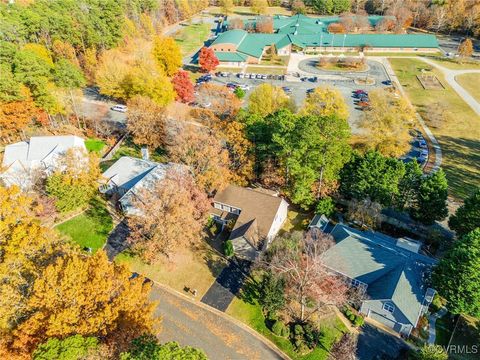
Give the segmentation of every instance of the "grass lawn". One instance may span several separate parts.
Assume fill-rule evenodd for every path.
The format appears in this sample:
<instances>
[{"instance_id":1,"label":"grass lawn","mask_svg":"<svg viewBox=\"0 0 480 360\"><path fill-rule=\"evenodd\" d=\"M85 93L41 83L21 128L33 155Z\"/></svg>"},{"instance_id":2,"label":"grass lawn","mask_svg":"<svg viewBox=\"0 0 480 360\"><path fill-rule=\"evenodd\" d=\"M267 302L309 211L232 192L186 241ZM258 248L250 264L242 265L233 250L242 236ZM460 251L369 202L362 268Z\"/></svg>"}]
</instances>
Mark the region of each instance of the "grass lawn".
<instances>
[{"instance_id":1,"label":"grass lawn","mask_svg":"<svg viewBox=\"0 0 480 360\"><path fill-rule=\"evenodd\" d=\"M459 320L458 324L452 337L450 345L454 345L460 348L464 347L472 350L475 345L477 348L480 343L480 320L472 317L462 315ZM478 353L472 353L465 353L461 355L457 355L451 354L450 358L457 360L471 360L478 359Z\"/></svg>"},{"instance_id":2,"label":"grass lawn","mask_svg":"<svg viewBox=\"0 0 480 360\"><path fill-rule=\"evenodd\" d=\"M255 300L247 302L239 298L235 297L227 310L227 314L232 316L243 322L270 340L274 343L293 360L320 360L327 359L328 355L327 349L330 349L332 345L343 333L347 332L345 325L335 316L325 319L321 326L323 335L320 345L307 355L300 355L296 353L293 345L289 340L275 335L269 330L265 324L265 320L260 306Z\"/></svg>"},{"instance_id":3,"label":"grass lawn","mask_svg":"<svg viewBox=\"0 0 480 360\"><path fill-rule=\"evenodd\" d=\"M252 16L256 15L251 10L250 6L235 6L233 9L233 15L246 16ZM267 7L267 15L291 15L291 11L283 7L277 6ZM212 6L207 9L208 12L213 15L222 14L222 10L217 6ZM232 16L232 14L229 15Z\"/></svg>"},{"instance_id":4,"label":"grass lawn","mask_svg":"<svg viewBox=\"0 0 480 360\"><path fill-rule=\"evenodd\" d=\"M441 66L442 66L449 69L456 70L460 70L473 69L477 70L480 69L480 63L479 61L475 61L465 62L461 63L455 60L447 58L441 57L431 57L431 61L432 60Z\"/></svg>"},{"instance_id":5,"label":"grass lawn","mask_svg":"<svg viewBox=\"0 0 480 360\"><path fill-rule=\"evenodd\" d=\"M452 334L453 330L455 326L455 318L449 313L441 318L437 319L436 324L436 336L435 343L440 345L447 346Z\"/></svg>"},{"instance_id":6,"label":"grass lawn","mask_svg":"<svg viewBox=\"0 0 480 360\"><path fill-rule=\"evenodd\" d=\"M421 53L423 52L382 52L368 51L363 54L366 56L373 56L394 57L401 57L422 56L430 56L441 55L441 53L440 52L436 53L431 53L427 52Z\"/></svg>"},{"instance_id":7,"label":"grass lawn","mask_svg":"<svg viewBox=\"0 0 480 360\"><path fill-rule=\"evenodd\" d=\"M473 192L480 182L480 118L457 94L444 79L442 73L436 69L432 70L439 80L445 86L445 90L424 90L416 76L420 74L421 70L429 66L420 60L396 58L389 60L408 96L419 112L427 121L430 128L441 145L443 156L442 167L446 173L450 188L450 195L457 199L464 199ZM433 124L429 119L430 110L440 106L444 107L447 118L439 124Z\"/></svg>"},{"instance_id":8,"label":"grass lawn","mask_svg":"<svg viewBox=\"0 0 480 360\"><path fill-rule=\"evenodd\" d=\"M113 222L102 200L95 200L92 204L92 206L83 213L63 223L59 224L56 228L63 234L67 236L81 247L91 247L93 252L103 247L109 234L113 227Z\"/></svg>"},{"instance_id":9,"label":"grass lawn","mask_svg":"<svg viewBox=\"0 0 480 360\"><path fill-rule=\"evenodd\" d=\"M283 66L287 66L290 56L277 56L272 58L272 56L270 55L264 55L261 59L260 64L263 65L268 65Z\"/></svg>"},{"instance_id":10,"label":"grass lawn","mask_svg":"<svg viewBox=\"0 0 480 360\"><path fill-rule=\"evenodd\" d=\"M286 66L285 68L279 67L270 67L252 66L248 66L245 72L248 73L253 73L269 75L282 75L286 74L287 70Z\"/></svg>"},{"instance_id":11,"label":"grass lawn","mask_svg":"<svg viewBox=\"0 0 480 360\"><path fill-rule=\"evenodd\" d=\"M211 25L207 23L201 23L197 24L181 24L185 26L173 34L173 37L180 47L183 57L191 54L198 49L204 44L204 41L208 39Z\"/></svg>"},{"instance_id":12,"label":"grass lawn","mask_svg":"<svg viewBox=\"0 0 480 360\"><path fill-rule=\"evenodd\" d=\"M366 70L368 68L366 64L361 66L358 68L341 66L340 64L336 63L327 63L326 65L321 67L316 67L320 70L330 71L351 72L362 72Z\"/></svg>"},{"instance_id":13,"label":"grass lawn","mask_svg":"<svg viewBox=\"0 0 480 360\"><path fill-rule=\"evenodd\" d=\"M477 102L480 102L480 89L478 85L480 84L480 73L472 73L468 74L463 74L456 76L456 80L463 88L469 92L471 96L475 98Z\"/></svg>"},{"instance_id":14,"label":"grass lawn","mask_svg":"<svg viewBox=\"0 0 480 360\"><path fill-rule=\"evenodd\" d=\"M99 153L103 150L106 145L106 143L102 140L94 138L90 138L86 140L85 141L85 145L88 151L91 152L95 152Z\"/></svg>"},{"instance_id":15,"label":"grass lawn","mask_svg":"<svg viewBox=\"0 0 480 360\"><path fill-rule=\"evenodd\" d=\"M205 242L196 249L185 248L173 254L171 258L156 264L147 264L138 257L130 254L127 250L116 257L116 261L119 263L127 264L132 272L137 272L153 280L166 285L178 291L183 292L185 288L196 289L198 292L197 298L199 299L203 296L226 265L226 260L215 251L218 245L209 244Z\"/></svg>"},{"instance_id":16,"label":"grass lawn","mask_svg":"<svg viewBox=\"0 0 480 360\"><path fill-rule=\"evenodd\" d=\"M293 231L304 231L307 227L313 217L313 213L306 213L297 211L292 209L288 211L287 218L281 230L280 231L279 235Z\"/></svg>"}]
</instances>

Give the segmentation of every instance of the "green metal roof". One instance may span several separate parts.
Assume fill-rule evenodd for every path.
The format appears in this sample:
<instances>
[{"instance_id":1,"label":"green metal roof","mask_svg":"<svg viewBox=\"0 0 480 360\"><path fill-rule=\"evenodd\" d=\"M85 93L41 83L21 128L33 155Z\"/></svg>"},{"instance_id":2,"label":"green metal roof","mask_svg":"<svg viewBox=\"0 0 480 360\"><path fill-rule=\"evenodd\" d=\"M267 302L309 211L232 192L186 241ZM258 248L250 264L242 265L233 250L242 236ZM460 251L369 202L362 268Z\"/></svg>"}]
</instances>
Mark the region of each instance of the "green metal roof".
<instances>
[{"instance_id":1,"label":"green metal roof","mask_svg":"<svg viewBox=\"0 0 480 360\"><path fill-rule=\"evenodd\" d=\"M214 52L217 57L219 61L230 62L244 62L247 58L247 56L243 54L236 52Z\"/></svg>"},{"instance_id":2,"label":"green metal roof","mask_svg":"<svg viewBox=\"0 0 480 360\"><path fill-rule=\"evenodd\" d=\"M245 31L240 29L234 29L236 30L231 30L221 33L215 40L212 44L212 45L217 44L223 44L228 43L232 44L239 45L247 34L249 34Z\"/></svg>"},{"instance_id":3,"label":"green metal roof","mask_svg":"<svg viewBox=\"0 0 480 360\"><path fill-rule=\"evenodd\" d=\"M252 33L247 35L239 45L238 50L239 51L254 57L260 58L262 54L265 47L273 44L279 49L291 43L287 35L281 34L270 34Z\"/></svg>"}]
</instances>

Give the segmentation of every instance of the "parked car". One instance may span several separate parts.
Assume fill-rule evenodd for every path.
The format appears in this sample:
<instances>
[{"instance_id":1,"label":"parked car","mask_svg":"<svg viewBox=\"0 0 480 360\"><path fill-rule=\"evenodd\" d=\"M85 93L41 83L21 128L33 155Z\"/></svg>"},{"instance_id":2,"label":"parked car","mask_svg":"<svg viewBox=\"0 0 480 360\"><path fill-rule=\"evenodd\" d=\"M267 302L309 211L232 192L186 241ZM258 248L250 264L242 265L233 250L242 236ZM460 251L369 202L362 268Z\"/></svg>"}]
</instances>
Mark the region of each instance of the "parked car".
<instances>
[{"instance_id":1,"label":"parked car","mask_svg":"<svg viewBox=\"0 0 480 360\"><path fill-rule=\"evenodd\" d=\"M292 92L291 88L287 87L282 87L283 91L288 94Z\"/></svg>"},{"instance_id":2,"label":"parked car","mask_svg":"<svg viewBox=\"0 0 480 360\"><path fill-rule=\"evenodd\" d=\"M429 153L430 152L426 149L424 149L420 152L420 156L427 157L428 157Z\"/></svg>"},{"instance_id":3,"label":"parked car","mask_svg":"<svg viewBox=\"0 0 480 360\"><path fill-rule=\"evenodd\" d=\"M353 93L357 95L362 94L368 94L365 90L357 89L359 90L355 90Z\"/></svg>"},{"instance_id":4,"label":"parked car","mask_svg":"<svg viewBox=\"0 0 480 360\"><path fill-rule=\"evenodd\" d=\"M250 86L246 84L242 84L238 85L238 87L245 91L246 91L250 90Z\"/></svg>"},{"instance_id":5,"label":"parked car","mask_svg":"<svg viewBox=\"0 0 480 360\"><path fill-rule=\"evenodd\" d=\"M234 83L230 83L232 82L226 84L226 86L227 88L234 89L237 87L238 87L238 85Z\"/></svg>"},{"instance_id":6,"label":"parked car","mask_svg":"<svg viewBox=\"0 0 480 360\"><path fill-rule=\"evenodd\" d=\"M267 79L267 75L263 74L261 75L261 79Z\"/></svg>"},{"instance_id":7,"label":"parked car","mask_svg":"<svg viewBox=\"0 0 480 360\"><path fill-rule=\"evenodd\" d=\"M386 80L381 83L387 86L391 86L392 85L392 81L390 80Z\"/></svg>"},{"instance_id":8,"label":"parked car","mask_svg":"<svg viewBox=\"0 0 480 360\"><path fill-rule=\"evenodd\" d=\"M239 78L244 78L244 74L242 73L238 73L237 76Z\"/></svg>"},{"instance_id":9,"label":"parked car","mask_svg":"<svg viewBox=\"0 0 480 360\"><path fill-rule=\"evenodd\" d=\"M126 105L122 105L118 104L113 106L112 105L111 110L123 113L127 112L127 110L128 110Z\"/></svg>"},{"instance_id":10,"label":"parked car","mask_svg":"<svg viewBox=\"0 0 480 360\"><path fill-rule=\"evenodd\" d=\"M308 94L312 93L312 91L313 93L315 89L313 88L309 88L311 89L307 89L306 92Z\"/></svg>"},{"instance_id":11,"label":"parked car","mask_svg":"<svg viewBox=\"0 0 480 360\"><path fill-rule=\"evenodd\" d=\"M418 143L420 148L424 149L428 148L428 146L425 140L419 140Z\"/></svg>"},{"instance_id":12,"label":"parked car","mask_svg":"<svg viewBox=\"0 0 480 360\"><path fill-rule=\"evenodd\" d=\"M255 79L256 78L256 74L255 73L251 73L250 75L250 79Z\"/></svg>"},{"instance_id":13,"label":"parked car","mask_svg":"<svg viewBox=\"0 0 480 360\"><path fill-rule=\"evenodd\" d=\"M204 103L200 106L207 109L211 107L212 106L211 102L206 102L208 103Z\"/></svg>"}]
</instances>

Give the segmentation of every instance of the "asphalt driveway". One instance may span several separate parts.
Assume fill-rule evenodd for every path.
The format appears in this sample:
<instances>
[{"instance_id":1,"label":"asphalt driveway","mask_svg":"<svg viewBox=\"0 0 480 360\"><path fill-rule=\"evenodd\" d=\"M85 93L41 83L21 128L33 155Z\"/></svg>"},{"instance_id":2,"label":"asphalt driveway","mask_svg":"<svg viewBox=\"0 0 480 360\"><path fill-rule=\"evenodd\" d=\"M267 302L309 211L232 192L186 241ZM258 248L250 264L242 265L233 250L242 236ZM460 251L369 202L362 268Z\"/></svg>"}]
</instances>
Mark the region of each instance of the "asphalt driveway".
<instances>
[{"instance_id":1,"label":"asphalt driveway","mask_svg":"<svg viewBox=\"0 0 480 360\"><path fill-rule=\"evenodd\" d=\"M205 294L201 300L204 303L221 311L226 311L232 300L239 291L245 280L245 275L249 272L250 264L246 262L239 262L238 264L232 260L229 265L224 268L216 280Z\"/></svg>"},{"instance_id":2,"label":"asphalt driveway","mask_svg":"<svg viewBox=\"0 0 480 360\"><path fill-rule=\"evenodd\" d=\"M377 360L396 359L401 353L403 349L409 349L402 340L397 337L390 334L369 324L364 324L358 338L357 356L359 360Z\"/></svg>"},{"instance_id":3,"label":"asphalt driveway","mask_svg":"<svg viewBox=\"0 0 480 360\"><path fill-rule=\"evenodd\" d=\"M161 332L158 337L161 342L176 341L183 346L187 345L203 349L210 360L265 360L282 359L282 357L260 339L232 321L156 286L154 286L151 293L153 298L159 302L155 315L161 318Z\"/></svg>"}]
</instances>

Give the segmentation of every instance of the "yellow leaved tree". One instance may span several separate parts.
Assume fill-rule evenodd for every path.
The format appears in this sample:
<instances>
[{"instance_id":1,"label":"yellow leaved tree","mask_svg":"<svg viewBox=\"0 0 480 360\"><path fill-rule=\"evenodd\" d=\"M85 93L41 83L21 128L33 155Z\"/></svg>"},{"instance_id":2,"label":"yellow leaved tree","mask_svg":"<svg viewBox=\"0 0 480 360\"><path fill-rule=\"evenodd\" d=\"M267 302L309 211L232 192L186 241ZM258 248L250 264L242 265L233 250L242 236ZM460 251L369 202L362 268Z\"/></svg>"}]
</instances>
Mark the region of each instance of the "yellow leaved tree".
<instances>
[{"instance_id":1,"label":"yellow leaved tree","mask_svg":"<svg viewBox=\"0 0 480 360\"><path fill-rule=\"evenodd\" d=\"M164 72L168 76L170 77L174 75L182 65L182 57L181 52L179 47L173 38L169 37L156 37L154 41L154 45L152 51L153 55L159 66Z\"/></svg>"},{"instance_id":2,"label":"yellow leaved tree","mask_svg":"<svg viewBox=\"0 0 480 360\"><path fill-rule=\"evenodd\" d=\"M347 119L349 115L348 108L343 96L339 90L329 87L318 87L311 93L307 97L300 111L301 114L306 115L326 116L335 115L343 119Z\"/></svg>"}]
</instances>

